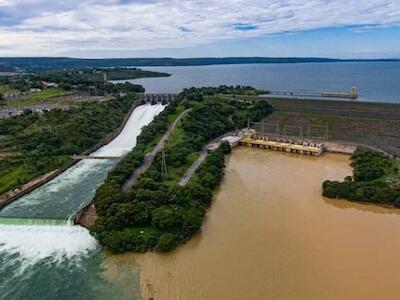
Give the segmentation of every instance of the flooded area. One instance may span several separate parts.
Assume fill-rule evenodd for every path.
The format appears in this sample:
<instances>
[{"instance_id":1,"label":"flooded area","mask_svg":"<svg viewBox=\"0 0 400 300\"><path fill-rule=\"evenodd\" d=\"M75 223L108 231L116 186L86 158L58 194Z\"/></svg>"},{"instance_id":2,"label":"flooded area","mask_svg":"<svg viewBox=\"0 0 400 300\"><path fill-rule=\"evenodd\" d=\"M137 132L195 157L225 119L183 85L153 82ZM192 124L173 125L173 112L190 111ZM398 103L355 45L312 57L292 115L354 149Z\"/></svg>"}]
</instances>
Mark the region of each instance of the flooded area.
<instances>
[{"instance_id":1,"label":"flooded area","mask_svg":"<svg viewBox=\"0 0 400 300\"><path fill-rule=\"evenodd\" d=\"M317 158L249 148L239 147L228 157L225 178L208 213L201 232L190 241L171 253L126 254L107 258L104 265L110 275L116 267L139 264L141 291L144 299L270 299L397 299L400 292L397 275L400 268L400 212L396 210L338 200L326 200L321 195L321 183L327 179L341 179L351 173L348 155L325 154Z\"/></svg>"}]
</instances>

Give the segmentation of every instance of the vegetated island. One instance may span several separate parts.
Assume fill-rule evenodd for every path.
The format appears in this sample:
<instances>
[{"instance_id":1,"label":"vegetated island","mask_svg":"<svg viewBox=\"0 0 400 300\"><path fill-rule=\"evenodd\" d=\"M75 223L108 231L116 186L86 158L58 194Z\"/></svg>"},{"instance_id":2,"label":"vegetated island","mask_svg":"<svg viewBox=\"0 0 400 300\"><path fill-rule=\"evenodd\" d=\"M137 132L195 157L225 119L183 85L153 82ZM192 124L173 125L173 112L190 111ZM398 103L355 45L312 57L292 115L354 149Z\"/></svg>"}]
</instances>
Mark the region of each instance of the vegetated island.
<instances>
[{"instance_id":1,"label":"vegetated island","mask_svg":"<svg viewBox=\"0 0 400 300\"><path fill-rule=\"evenodd\" d=\"M351 165L353 168L353 176L347 176L343 182L326 180L323 184L323 195L328 198L343 199L367 203L374 203L393 206L400 207L400 161L389 156L383 153L367 150L358 150L351 156Z\"/></svg>"},{"instance_id":2,"label":"vegetated island","mask_svg":"<svg viewBox=\"0 0 400 300\"><path fill-rule=\"evenodd\" d=\"M98 217L90 232L109 250L116 253L127 251L145 252L149 250L168 251L185 242L200 229L207 207L211 204L214 188L219 184L224 172L224 156L230 152L230 144L222 143L217 150L211 151L186 185L181 187L178 182L198 157L200 153L209 142L227 132L245 127L248 121L258 121L272 113L272 107L265 101L252 102L229 100L216 95L222 93L236 94L257 93L254 88L239 87L201 88L185 89L151 124L145 127L138 138L136 147L120 161L110 173L102 186L97 190L94 201ZM151 165L137 181L128 193L124 193L121 188L135 170L142 165L146 153L150 152L170 125L186 109L191 109L183 118L164 147L164 154L157 155Z\"/></svg>"}]
</instances>

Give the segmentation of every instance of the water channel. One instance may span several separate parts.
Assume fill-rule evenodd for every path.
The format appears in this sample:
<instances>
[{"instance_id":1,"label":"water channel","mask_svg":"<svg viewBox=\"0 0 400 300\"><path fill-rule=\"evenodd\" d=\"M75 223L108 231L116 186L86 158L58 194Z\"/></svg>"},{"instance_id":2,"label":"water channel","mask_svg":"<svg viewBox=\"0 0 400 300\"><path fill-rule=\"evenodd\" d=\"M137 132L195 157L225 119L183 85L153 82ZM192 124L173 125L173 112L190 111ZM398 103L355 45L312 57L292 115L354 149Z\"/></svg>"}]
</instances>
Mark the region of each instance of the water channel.
<instances>
[{"instance_id":1,"label":"water channel","mask_svg":"<svg viewBox=\"0 0 400 300\"><path fill-rule=\"evenodd\" d=\"M123 267L111 283L104 279L102 266L103 256L97 243L87 230L79 226L54 226L50 221L48 225L0 225L0 299L120 299L127 292L135 298L139 297L139 287L133 283L138 282L138 272L136 267ZM72 217L77 210L91 200L97 187L102 183L115 161L90 160L83 160L53 180L8 206L0 212L0 217L47 218L67 219ZM137 137L140 133L142 127L150 123L158 113L165 109L163 105L144 105L136 108L132 114L120 135L110 143L92 154L100 156L116 156L123 155L135 146ZM22 219L23 224L29 223L29 219ZM130 283L128 288L126 282Z\"/></svg>"}]
</instances>

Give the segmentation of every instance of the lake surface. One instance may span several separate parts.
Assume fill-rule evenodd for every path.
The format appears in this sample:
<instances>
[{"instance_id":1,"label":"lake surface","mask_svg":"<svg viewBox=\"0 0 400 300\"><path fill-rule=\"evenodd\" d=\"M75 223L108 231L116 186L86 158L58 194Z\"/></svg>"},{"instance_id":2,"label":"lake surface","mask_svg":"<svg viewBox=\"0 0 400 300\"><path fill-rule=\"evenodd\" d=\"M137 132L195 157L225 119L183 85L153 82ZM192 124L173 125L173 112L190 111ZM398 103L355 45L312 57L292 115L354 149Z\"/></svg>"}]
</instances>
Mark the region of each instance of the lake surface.
<instances>
[{"instance_id":1,"label":"lake surface","mask_svg":"<svg viewBox=\"0 0 400 300\"><path fill-rule=\"evenodd\" d=\"M350 92L352 86L357 86L359 91L359 100L370 101L400 103L400 62L369 62L361 63L345 62L341 63L310 63L288 64L262 64L228 65L197 66L181 67L144 67L144 69L169 73L173 76L166 78L150 78L130 81L144 86L147 92L180 92L183 88L207 86L217 86L222 84L231 85L249 85L260 89L281 90L307 90L335 92Z\"/></svg>"},{"instance_id":2,"label":"lake surface","mask_svg":"<svg viewBox=\"0 0 400 300\"><path fill-rule=\"evenodd\" d=\"M357 204L345 201L324 199L321 195L321 184L326 179L341 179L351 173L348 156L325 153L322 157L310 157L242 147L236 149L227 161L226 174L207 216L201 232L186 244L171 253L128 254L110 257L105 262L106 269L118 266L137 264L141 267L140 276L143 299L171 300L264 299L333 299L398 299L400 292L398 277L400 266L400 219L399 210Z\"/></svg>"}]
</instances>

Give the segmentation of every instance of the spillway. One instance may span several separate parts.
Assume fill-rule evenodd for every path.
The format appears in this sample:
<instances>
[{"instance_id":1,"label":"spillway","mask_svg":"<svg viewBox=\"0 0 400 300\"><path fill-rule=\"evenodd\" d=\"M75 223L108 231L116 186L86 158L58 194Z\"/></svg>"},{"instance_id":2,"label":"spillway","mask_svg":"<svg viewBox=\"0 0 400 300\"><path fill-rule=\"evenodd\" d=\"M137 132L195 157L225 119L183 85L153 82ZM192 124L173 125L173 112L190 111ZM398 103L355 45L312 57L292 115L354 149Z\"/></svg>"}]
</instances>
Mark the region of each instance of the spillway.
<instances>
[{"instance_id":1,"label":"spillway","mask_svg":"<svg viewBox=\"0 0 400 300\"><path fill-rule=\"evenodd\" d=\"M116 161L104 160L83 160L59 176L49 182L4 208L0 213L0 217L32 218L39 219L66 219L70 218L83 206L90 202L93 197L96 190L105 179L108 173L116 163ZM145 105L137 107L131 115L124 129L113 141L91 154L93 156L122 156L131 150L136 144L136 138L140 133L142 127L148 124L153 120L155 116L163 110L164 106L160 104L158 105Z\"/></svg>"},{"instance_id":2,"label":"spillway","mask_svg":"<svg viewBox=\"0 0 400 300\"><path fill-rule=\"evenodd\" d=\"M130 281L130 295L139 297L139 287L134 284L139 272L134 268L124 271L122 277L117 276L112 284L104 279L104 271L102 265L102 255L96 241L87 230L79 226L72 226L72 218L79 208L90 202L94 194L116 162L99 160L83 160L56 178L6 207L0 213L0 299L120 299L124 297L120 294L128 279ZM121 156L130 151L136 144L136 140L143 127L148 124L166 107L159 104L139 106L135 109L121 133L114 140L91 155L96 156ZM124 278L127 273L129 278Z\"/></svg>"}]
</instances>

